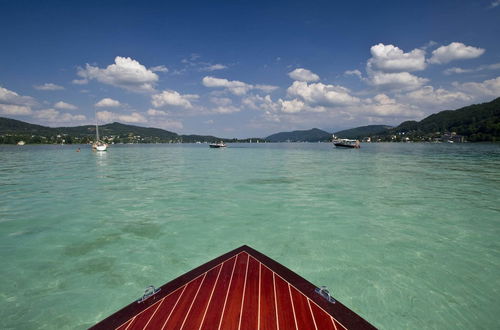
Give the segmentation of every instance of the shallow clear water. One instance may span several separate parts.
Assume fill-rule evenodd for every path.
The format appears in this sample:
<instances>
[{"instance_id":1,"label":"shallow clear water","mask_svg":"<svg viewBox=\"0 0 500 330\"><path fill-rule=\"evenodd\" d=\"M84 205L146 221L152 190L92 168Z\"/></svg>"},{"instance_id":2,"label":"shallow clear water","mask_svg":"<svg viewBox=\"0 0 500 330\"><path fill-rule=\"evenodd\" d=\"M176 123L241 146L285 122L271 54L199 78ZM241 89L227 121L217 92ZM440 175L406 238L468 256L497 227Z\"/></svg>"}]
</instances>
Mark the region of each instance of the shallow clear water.
<instances>
[{"instance_id":1,"label":"shallow clear water","mask_svg":"<svg viewBox=\"0 0 500 330\"><path fill-rule=\"evenodd\" d=\"M68 329L88 327L139 297L149 284L158 286L203 263L243 244L249 245L273 258L317 285L327 285L336 298L378 327L386 329L428 328L447 329L461 327L499 329L500 280L500 146L491 144L366 144L359 150L338 150L327 144L238 144L224 150L211 150L205 145L114 145L107 153L97 154L84 146L79 154L75 152L76 146L50 146L0 147L0 329Z\"/></svg>"}]
</instances>

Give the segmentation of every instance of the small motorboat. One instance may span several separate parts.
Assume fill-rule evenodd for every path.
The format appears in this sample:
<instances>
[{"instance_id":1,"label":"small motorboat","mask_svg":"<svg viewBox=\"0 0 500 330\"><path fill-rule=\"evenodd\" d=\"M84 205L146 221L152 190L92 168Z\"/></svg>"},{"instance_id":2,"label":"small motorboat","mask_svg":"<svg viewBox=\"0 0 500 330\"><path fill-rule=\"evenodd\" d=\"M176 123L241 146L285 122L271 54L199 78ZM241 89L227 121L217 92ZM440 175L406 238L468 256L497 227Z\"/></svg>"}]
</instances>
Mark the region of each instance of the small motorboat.
<instances>
[{"instance_id":1,"label":"small motorboat","mask_svg":"<svg viewBox=\"0 0 500 330\"><path fill-rule=\"evenodd\" d=\"M261 253L244 245L186 273L159 288L149 286L142 297L93 326L91 329L248 329L319 329L323 330L346 329L376 329L372 325L331 296L326 287L317 287L282 265Z\"/></svg>"},{"instance_id":2,"label":"small motorboat","mask_svg":"<svg viewBox=\"0 0 500 330\"><path fill-rule=\"evenodd\" d=\"M209 144L209 147L212 148L224 148L228 146L222 141L218 142L220 143L213 143Z\"/></svg>"},{"instance_id":3,"label":"small motorboat","mask_svg":"<svg viewBox=\"0 0 500 330\"><path fill-rule=\"evenodd\" d=\"M359 140L343 139L338 139L333 141L335 147L346 148L360 148L360 144Z\"/></svg>"}]
</instances>

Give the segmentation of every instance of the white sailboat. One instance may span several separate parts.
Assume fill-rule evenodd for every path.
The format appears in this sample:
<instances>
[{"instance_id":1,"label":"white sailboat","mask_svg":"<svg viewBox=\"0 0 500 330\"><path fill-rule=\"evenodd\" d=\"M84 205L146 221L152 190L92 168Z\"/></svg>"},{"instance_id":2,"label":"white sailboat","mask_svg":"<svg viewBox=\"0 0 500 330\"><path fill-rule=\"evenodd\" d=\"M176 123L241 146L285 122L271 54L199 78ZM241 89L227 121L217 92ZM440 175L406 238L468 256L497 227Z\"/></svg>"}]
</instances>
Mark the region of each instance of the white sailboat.
<instances>
[{"instance_id":1,"label":"white sailboat","mask_svg":"<svg viewBox=\"0 0 500 330\"><path fill-rule=\"evenodd\" d=\"M97 151L107 151L107 147L108 145L104 142L100 140L98 126L97 119L97 115L96 118L96 141L93 143L92 148Z\"/></svg>"}]
</instances>

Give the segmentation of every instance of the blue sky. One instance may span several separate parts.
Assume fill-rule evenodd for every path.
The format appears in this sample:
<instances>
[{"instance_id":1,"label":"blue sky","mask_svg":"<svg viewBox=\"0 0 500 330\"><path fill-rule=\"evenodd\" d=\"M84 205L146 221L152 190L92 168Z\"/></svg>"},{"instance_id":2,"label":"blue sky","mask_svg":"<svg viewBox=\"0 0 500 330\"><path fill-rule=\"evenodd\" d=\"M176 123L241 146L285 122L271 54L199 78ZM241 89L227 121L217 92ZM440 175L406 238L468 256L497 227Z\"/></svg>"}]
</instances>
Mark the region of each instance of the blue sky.
<instances>
[{"instance_id":1,"label":"blue sky","mask_svg":"<svg viewBox=\"0 0 500 330\"><path fill-rule=\"evenodd\" d=\"M141 126L156 127L187 134L209 134L224 137L262 137L280 131L317 127L331 131L371 124L396 125L405 120L418 120L439 111L491 100L500 96L500 0L460 1L300 1L181 1L0 1L0 116L54 127L94 124L96 113L100 123L119 122Z\"/></svg>"}]
</instances>

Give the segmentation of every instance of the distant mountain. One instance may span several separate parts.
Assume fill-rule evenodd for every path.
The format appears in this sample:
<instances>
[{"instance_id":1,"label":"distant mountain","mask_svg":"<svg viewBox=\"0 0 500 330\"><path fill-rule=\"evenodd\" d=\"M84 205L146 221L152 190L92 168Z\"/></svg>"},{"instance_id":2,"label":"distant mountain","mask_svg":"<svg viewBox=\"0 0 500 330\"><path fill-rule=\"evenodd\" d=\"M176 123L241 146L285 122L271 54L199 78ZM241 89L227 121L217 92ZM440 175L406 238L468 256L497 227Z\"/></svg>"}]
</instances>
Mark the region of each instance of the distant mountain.
<instances>
[{"instance_id":1,"label":"distant mountain","mask_svg":"<svg viewBox=\"0 0 500 330\"><path fill-rule=\"evenodd\" d=\"M500 97L490 102L479 104L470 105L456 110L446 110L429 116L420 121L407 121L388 131L392 134L404 133L406 134L421 135L439 132L455 132L460 135L466 136L469 141L500 141Z\"/></svg>"},{"instance_id":2,"label":"distant mountain","mask_svg":"<svg viewBox=\"0 0 500 330\"><path fill-rule=\"evenodd\" d=\"M370 125L366 126L363 126L355 128L335 132L336 136L341 138L356 139L361 139L368 136L375 135L379 135L387 133L392 127L385 125Z\"/></svg>"},{"instance_id":3,"label":"distant mountain","mask_svg":"<svg viewBox=\"0 0 500 330\"><path fill-rule=\"evenodd\" d=\"M271 135L265 138L268 142L286 142L288 141L293 142L300 142L298 141L308 142L327 141L331 140L332 134L314 127L313 129L307 130L298 130L290 132L282 132Z\"/></svg>"},{"instance_id":4,"label":"distant mountain","mask_svg":"<svg viewBox=\"0 0 500 330\"><path fill-rule=\"evenodd\" d=\"M87 143L93 139L95 135L95 125L89 125L70 127L60 127L54 128L36 125L17 120L0 117L0 143L16 143L20 140L24 140L28 143L59 143L64 139L66 143ZM157 128L149 128L131 125L127 125L116 122L99 126L100 135L105 138L111 141L127 143L182 142L197 142L232 141L228 139L224 139L212 136L190 135L180 135L176 133Z\"/></svg>"},{"instance_id":5,"label":"distant mountain","mask_svg":"<svg viewBox=\"0 0 500 330\"><path fill-rule=\"evenodd\" d=\"M21 134L50 135L56 133L58 132L51 128L39 125L31 124L22 121L1 117L0 118L0 135L9 134Z\"/></svg>"}]
</instances>

